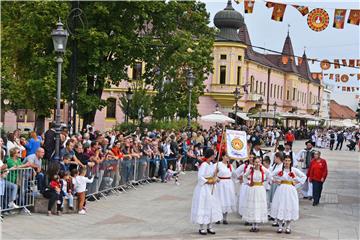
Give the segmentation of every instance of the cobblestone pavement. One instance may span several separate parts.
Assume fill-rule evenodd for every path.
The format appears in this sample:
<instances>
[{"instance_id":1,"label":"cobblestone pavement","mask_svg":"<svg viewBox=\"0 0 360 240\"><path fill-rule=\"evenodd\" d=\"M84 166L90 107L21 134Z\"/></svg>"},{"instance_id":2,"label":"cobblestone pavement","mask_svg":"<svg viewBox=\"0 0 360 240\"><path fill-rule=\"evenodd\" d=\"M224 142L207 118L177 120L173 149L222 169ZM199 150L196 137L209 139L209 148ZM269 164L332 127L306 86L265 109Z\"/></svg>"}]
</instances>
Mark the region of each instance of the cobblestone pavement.
<instances>
[{"instance_id":1,"label":"cobblestone pavement","mask_svg":"<svg viewBox=\"0 0 360 240\"><path fill-rule=\"evenodd\" d=\"M328 160L329 176L324 186L323 195L320 206L313 207L309 200L300 199L300 220L292 224L293 231L291 235L279 234L275 233L275 229L268 224L262 225L259 233L250 233L236 214L231 215L229 219L230 225L216 225L217 232L215 236L200 237L197 233L198 227L189 223L192 193L196 182L196 172L188 172L180 178L181 185L177 186L173 183L164 184L160 183L149 184L126 193L112 196L98 202L89 202L88 207L88 214L84 216L75 214L49 217L41 214L23 215L14 215L7 217L2 225L2 239L251 239L359 239L360 186L359 175L359 152L333 151L322 149L323 157ZM297 142L294 149L298 150L304 146L304 142Z\"/></svg>"}]
</instances>

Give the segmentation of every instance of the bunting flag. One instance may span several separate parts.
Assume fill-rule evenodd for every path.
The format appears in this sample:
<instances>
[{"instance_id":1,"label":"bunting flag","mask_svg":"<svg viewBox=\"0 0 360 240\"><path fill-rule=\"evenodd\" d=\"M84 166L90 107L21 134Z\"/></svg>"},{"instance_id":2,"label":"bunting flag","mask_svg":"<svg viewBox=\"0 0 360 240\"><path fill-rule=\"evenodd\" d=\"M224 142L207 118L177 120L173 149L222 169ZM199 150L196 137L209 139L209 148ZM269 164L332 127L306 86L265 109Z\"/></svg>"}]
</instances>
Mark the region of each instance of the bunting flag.
<instances>
[{"instance_id":1,"label":"bunting flag","mask_svg":"<svg viewBox=\"0 0 360 240\"><path fill-rule=\"evenodd\" d=\"M339 59L334 59L334 68L340 68L340 66Z\"/></svg>"},{"instance_id":2,"label":"bunting flag","mask_svg":"<svg viewBox=\"0 0 360 240\"><path fill-rule=\"evenodd\" d=\"M335 80L336 82L340 82L340 74L336 74L335 76Z\"/></svg>"},{"instance_id":3,"label":"bunting flag","mask_svg":"<svg viewBox=\"0 0 360 240\"><path fill-rule=\"evenodd\" d=\"M266 2L266 6L267 8L271 8L275 6L275 3L271 2Z\"/></svg>"},{"instance_id":4,"label":"bunting flag","mask_svg":"<svg viewBox=\"0 0 360 240\"><path fill-rule=\"evenodd\" d=\"M355 67L355 59L350 59L349 61L349 65L347 66L351 67Z\"/></svg>"},{"instance_id":5,"label":"bunting flag","mask_svg":"<svg viewBox=\"0 0 360 240\"><path fill-rule=\"evenodd\" d=\"M322 73L318 73L314 72L316 73L311 73L312 78L315 79L322 80L323 78L323 77Z\"/></svg>"},{"instance_id":6,"label":"bunting flag","mask_svg":"<svg viewBox=\"0 0 360 240\"><path fill-rule=\"evenodd\" d=\"M356 66L357 65L359 68L360 66L360 58L359 60L358 58Z\"/></svg>"},{"instance_id":7,"label":"bunting flag","mask_svg":"<svg viewBox=\"0 0 360 240\"><path fill-rule=\"evenodd\" d=\"M307 15L309 12L309 11L308 7L305 6L291 5L298 10L302 15L303 16Z\"/></svg>"},{"instance_id":8,"label":"bunting flag","mask_svg":"<svg viewBox=\"0 0 360 240\"><path fill-rule=\"evenodd\" d=\"M282 62L285 66L289 61L289 60L288 56L282 56Z\"/></svg>"},{"instance_id":9,"label":"bunting flag","mask_svg":"<svg viewBox=\"0 0 360 240\"><path fill-rule=\"evenodd\" d=\"M249 14L253 12L254 4L255 0L245 0L244 3L245 13L248 14Z\"/></svg>"},{"instance_id":10,"label":"bunting flag","mask_svg":"<svg viewBox=\"0 0 360 240\"><path fill-rule=\"evenodd\" d=\"M360 10L358 10L352 9L351 11L350 9L350 13L348 19L347 23L348 22L350 24L359 25L360 21Z\"/></svg>"},{"instance_id":11,"label":"bunting flag","mask_svg":"<svg viewBox=\"0 0 360 240\"><path fill-rule=\"evenodd\" d=\"M323 9L319 8L315 8L317 9L313 9L308 15L307 21L308 25L312 30L317 32L325 30L328 27L329 23L329 16L327 12Z\"/></svg>"},{"instance_id":12,"label":"bunting flag","mask_svg":"<svg viewBox=\"0 0 360 240\"><path fill-rule=\"evenodd\" d=\"M347 60L346 59L342 59L342 66L345 66L346 68L347 64Z\"/></svg>"},{"instance_id":13,"label":"bunting flag","mask_svg":"<svg viewBox=\"0 0 360 240\"><path fill-rule=\"evenodd\" d=\"M279 21L282 22L283 20L283 18L285 11L287 5L283 4L279 4L278 3L274 4L274 6L273 11L271 19L275 21Z\"/></svg>"},{"instance_id":14,"label":"bunting flag","mask_svg":"<svg viewBox=\"0 0 360 240\"><path fill-rule=\"evenodd\" d=\"M334 20L333 27L339 29L343 29L344 27L346 11L348 10L344 9L335 9L334 18Z\"/></svg>"},{"instance_id":15,"label":"bunting flag","mask_svg":"<svg viewBox=\"0 0 360 240\"><path fill-rule=\"evenodd\" d=\"M334 74L330 74L329 77L330 80L333 80Z\"/></svg>"},{"instance_id":16,"label":"bunting flag","mask_svg":"<svg viewBox=\"0 0 360 240\"><path fill-rule=\"evenodd\" d=\"M321 61L320 64L321 69L326 70L328 70L331 66L330 62L328 61L330 60L325 59Z\"/></svg>"},{"instance_id":17,"label":"bunting flag","mask_svg":"<svg viewBox=\"0 0 360 240\"><path fill-rule=\"evenodd\" d=\"M344 81L344 83L349 81L349 76L346 74L342 74L340 78L343 83Z\"/></svg>"},{"instance_id":18,"label":"bunting flag","mask_svg":"<svg viewBox=\"0 0 360 240\"><path fill-rule=\"evenodd\" d=\"M357 74L357 80L360 80L360 74Z\"/></svg>"}]
</instances>

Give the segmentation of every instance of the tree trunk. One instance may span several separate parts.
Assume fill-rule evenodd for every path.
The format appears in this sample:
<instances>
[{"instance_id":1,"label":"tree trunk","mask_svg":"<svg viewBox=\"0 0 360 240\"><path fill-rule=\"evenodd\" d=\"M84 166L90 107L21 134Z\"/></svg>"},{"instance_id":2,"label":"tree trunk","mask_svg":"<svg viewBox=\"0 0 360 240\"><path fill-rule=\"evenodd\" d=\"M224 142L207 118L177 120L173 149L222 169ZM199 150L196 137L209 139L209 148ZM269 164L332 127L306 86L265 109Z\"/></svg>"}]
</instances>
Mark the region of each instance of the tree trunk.
<instances>
[{"instance_id":1,"label":"tree trunk","mask_svg":"<svg viewBox=\"0 0 360 240\"><path fill-rule=\"evenodd\" d=\"M96 79L94 76L87 76L87 83L88 81L87 87L88 85L87 91L87 95L90 96L101 99L102 94L104 87L104 82L105 80L99 76L98 75ZM82 128L85 129L88 124L90 124L94 123L97 109L92 110L92 111L85 114L84 113L83 120L83 124Z\"/></svg>"},{"instance_id":2,"label":"tree trunk","mask_svg":"<svg viewBox=\"0 0 360 240\"><path fill-rule=\"evenodd\" d=\"M34 129L40 136L43 132L44 134L45 126L45 116L38 116L37 114L36 119Z\"/></svg>"}]
</instances>

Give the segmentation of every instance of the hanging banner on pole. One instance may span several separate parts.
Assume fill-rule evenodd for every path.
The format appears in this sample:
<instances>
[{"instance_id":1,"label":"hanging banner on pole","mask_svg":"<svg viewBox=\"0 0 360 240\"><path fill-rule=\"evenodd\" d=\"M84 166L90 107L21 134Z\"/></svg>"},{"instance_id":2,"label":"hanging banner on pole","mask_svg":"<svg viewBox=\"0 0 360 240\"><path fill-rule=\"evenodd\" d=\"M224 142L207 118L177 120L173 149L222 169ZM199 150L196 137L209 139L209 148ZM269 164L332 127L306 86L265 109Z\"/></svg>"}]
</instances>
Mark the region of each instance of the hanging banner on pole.
<instances>
[{"instance_id":1,"label":"hanging banner on pole","mask_svg":"<svg viewBox=\"0 0 360 240\"><path fill-rule=\"evenodd\" d=\"M229 158L233 159L240 160L248 158L247 143L247 136L245 131L239 131L226 129L226 153Z\"/></svg>"},{"instance_id":2,"label":"hanging banner on pole","mask_svg":"<svg viewBox=\"0 0 360 240\"><path fill-rule=\"evenodd\" d=\"M344 27L346 11L346 9L335 9L334 18L334 20L333 27L339 29L343 29Z\"/></svg>"}]
</instances>

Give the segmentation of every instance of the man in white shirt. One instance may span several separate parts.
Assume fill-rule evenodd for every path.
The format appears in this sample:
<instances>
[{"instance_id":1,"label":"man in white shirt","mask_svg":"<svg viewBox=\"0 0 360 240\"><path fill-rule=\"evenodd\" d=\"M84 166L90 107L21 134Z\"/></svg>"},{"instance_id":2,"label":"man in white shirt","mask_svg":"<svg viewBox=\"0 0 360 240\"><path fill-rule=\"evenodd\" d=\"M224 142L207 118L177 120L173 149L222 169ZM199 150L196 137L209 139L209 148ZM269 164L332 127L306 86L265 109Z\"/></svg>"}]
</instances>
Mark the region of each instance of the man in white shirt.
<instances>
[{"instance_id":1,"label":"man in white shirt","mask_svg":"<svg viewBox=\"0 0 360 240\"><path fill-rule=\"evenodd\" d=\"M43 193L45 189L45 176L43 172L42 171L42 160L44 156L45 152L44 148L39 147L35 153L30 155L25 158L23 163L30 163L30 167L31 167L35 170L36 174L36 178L38 190L41 193Z\"/></svg>"}]
</instances>

